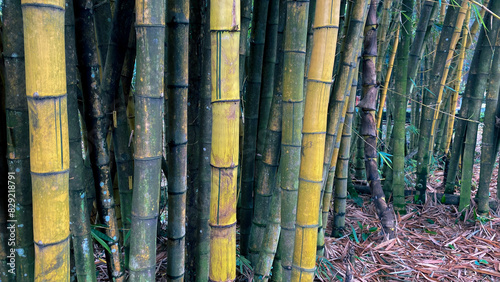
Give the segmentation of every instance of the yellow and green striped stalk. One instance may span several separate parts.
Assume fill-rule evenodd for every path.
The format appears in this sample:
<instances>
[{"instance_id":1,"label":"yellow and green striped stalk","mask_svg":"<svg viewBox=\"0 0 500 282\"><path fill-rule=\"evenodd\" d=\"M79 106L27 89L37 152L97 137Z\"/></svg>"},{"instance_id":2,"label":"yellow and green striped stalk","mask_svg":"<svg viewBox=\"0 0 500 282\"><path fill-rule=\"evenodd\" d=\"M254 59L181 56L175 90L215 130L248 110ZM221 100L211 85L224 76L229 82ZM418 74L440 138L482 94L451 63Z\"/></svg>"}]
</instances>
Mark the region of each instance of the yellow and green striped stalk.
<instances>
[{"instance_id":1,"label":"yellow and green striped stalk","mask_svg":"<svg viewBox=\"0 0 500 282\"><path fill-rule=\"evenodd\" d=\"M114 241L108 242L112 253L106 253L109 275L119 281L124 279L120 255L119 236L111 177L109 149L106 139L108 125L106 112L105 97L99 94L100 84L100 77L98 61L98 57L94 29L94 24L91 17L92 10L87 5L85 0L74 1L75 17L75 30L77 42L77 47L78 63L80 70L82 87L85 106L85 115L89 153L91 162L97 199L97 204L99 219L102 224L106 225L105 234Z\"/></svg>"},{"instance_id":2,"label":"yellow and green striped stalk","mask_svg":"<svg viewBox=\"0 0 500 282\"><path fill-rule=\"evenodd\" d=\"M449 113L447 126L448 126L446 138L446 143L444 151L444 155L448 155L453 133L453 130L455 121L456 107L461 84L462 80L463 68L467 46L470 41L468 40L469 32L469 27L468 29L471 14L471 10L469 6L463 25L462 30L462 36L460 52L458 60L456 75L454 83L454 91L452 95L451 104Z\"/></svg>"},{"instance_id":3,"label":"yellow and green striped stalk","mask_svg":"<svg viewBox=\"0 0 500 282\"><path fill-rule=\"evenodd\" d=\"M210 13L212 103L212 151L211 155L212 181L210 208L211 241L209 281L231 281L235 279L236 273L236 195L239 147L239 119L240 115L239 76L240 8L240 0L222 0L211 2Z\"/></svg>"},{"instance_id":4,"label":"yellow and green striped stalk","mask_svg":"<svg viewBox=\"0 0 500 282\"><path fill-rule=\"evenodd\" d=\"M257 143L256 168L256 179L254 213L249 242L249 250L250 260L253 266L256 268L260 252L262 241L264 237L270 207L269 206L272 194L279 157L281 138L281 117L279 121L279 139L268 126L273 124L268 120L275 117L271 110L271 103L274 96L274 74L276 66L277 40L277 33L279 17L279 0L270 0L268 16L264 57L264 65L262 75L263 85L262 83L260 108L259 129ZM267 110L267 114L263 113Z\"/></svg>"},{"instance_id":5,"label":"yellow and green striped stalk","mask_svg":"<svg viewBox=\"0 0 500 282\"><path fill-rule=\"evenodd\" d=\"M389 60L387 72L381 95L380 96L380 100L377 115L377 124L376 126L377 130L381 130L380 129L382 118L383 110L385 106L385 102L387 95L388 90L391 77L395 58L398 46L400 29L398 24L398 26L396 29L395 38L392 51Z\"/></svg>"},{"instance_id":6,"label":"yellow and green striped stalk","mask_svg":"<svg viewBox=\"0 0 500 282\"><path fill-rule=\"evenodd\" d=\"M263 59L266 33L266 28L269 0L261 0L254 3L250 44L250 59L247 86L243 98L244 103L243 106L244 119L243 130L243 143L241 165L241 192L240 196L241 206L239 210L240 218L240 251L242 255L247 256L249 249L249 240L252 222L254 204L253 199L255 176L255 166L257 135L262 74Z\"/></svg>"},{"instance_id":7,"label":"yellow and green striped stalk","mask_svg":"<svg viewBox=\"0 0 500 282\"><path fill-rule=\"evenodd\" d=\"M468 1L466 0L461 3L461 7L457 18L454 31L451 37L451 42L449 48L447 52L446 62L444 68L441 78L437 94L436 106L433 114L433 118L430 133L428 153L432 157L434 146L434 138L436 122L437 122L441 106L443 94L449 70L450 65L452 61L455 52L455 47L458 41L460 36L463 23L467 13L468 7ZM444 54L440 55L444 57Z\"/></svg>"},{"instance_id":8,"label":"yellow and green striped stalk","mask_svg":"<svg viewBox=\"0 0 500 282\"><path fill-rule=\"evenodd\" d=\"M362 100L356 105L360 108L362 121L361 125L360 132L365 142L365 161L367 180L369 184L372 197L379 218L386 236L390 237L394 237L394 214L391 208L387 205L381 185L380 175L378 171L377 138L377 133L375 115L378 86L376 80L376 73L375 62L377 54L377 18L376 14L377 0L372 0L369 9L366 22L364 36L363 67L363 91Z\"/></svg>"},{"instance_id":9,"label":"yellow and green striped stalk","mask_svg":"<svg viewBox=\"0 0 500 282\"><path fill-rule=\"evenodd\" d=\"M75 33L73 0L66 0L65 24L66 68L66 81L68 96L68 128L70 159L69 184L70 208L70 228L72 238L76 277L77 281L96 281L93 246L90 225L90 213L88 209L86 193L84 167L84 162L82 154L82 143L77 94L78 90L78 75Z\"/></svg>"},{"instance_id":10,"label":"yellow and green striped stalk","mask_svg":"<svg viewBox=\"0 0 500 282\"><path fill-rule=\"evenodd\" d=\"M129 270L130 268L130 281L155 281L156 254L156 237L159 208L160 183L162 152L162 117L164 98L164 86L163 82L164 68L165 6L165 2L160 0L136 0L136 9L137 67L137 74L135 100L135 117L134 184L134 196L132 200Z\"/></svg>"},{"instance_id":11,"label":"yellow and green striped stalk","mask_svg":"<svg viewBox=\"0 0 500 282\"><path fill-rule=\"evenodd\" d=\"M67 105L65 60L64 21L65 2L61 0L56 1L22 0L22 7L24 30L24 37L26 88L29 114L30 154L30 162L33 198L33 238L35 245L35 281L69 281L70 276L69 267L69 237L70 233L69 224L69 147Z\"/></svg>"},{"instance_id":12,"label":"yellow and green striped stalk","mask_svg":"<svg viewBox=\"0 0 500 282\"><path fill-rule=\"evenodd\" d=\"M335 173L334 185L328 186L323 201L323 229L326 229L327 225L329 208L332 195L333 186L335 187L334 212L334 224L332 227L332 235L339 237L342 233L345 227L346 202L347 196L348 177L350 153L352 126L355 108L357 85L358 85L357 78L359 64L359 60L355 69L353 81L350 90L350 94L348 102L348 107L345 118L344 124L342 127L342 133L337 134L341 136L340 147L334 155L338 155L337 161L331 163L330 172L332 169ZM329 176L329 180L334 177Z\"/></svg>"},{"instance_id":13,"label":"yellow and green striped stalk","mask_svg":"<svg viewBox=\"0 0 500 282\"><path fill-rule=\"evenodd\" d=\"M34 264L33 225L32 194L30 170L29 120L28 105L26 100L25 73L25 67L22 8L19 0L8 0L3 2L3 30L2 34L3 56L5 72L5 100L7 135L7 160L8 170L15 178L9 179L15 190L15 204L16 208L12 219L17 219L16 223L8 223L8 227L15 224L15 236L16 262L15 275L17 281L34 281Z\"/></svg>"},{"instance_id":14,"label":"yellow and green striped stalk","mask_svg":"<svg viewBox=\"0 0 500 282\"><path fill-rule=\"evenodd\" d=\"M189 0L177 0L168 2L166 19L167 23L166 38L168 43L167 60L167 77L165 83L168 100L168 142L168 161L169 165L168 174L168 227L167 238L168 259L167 276L172 281L182 281L184 276L185 238L186 233L185 226L187 179L187 152L188 130L187 109L188 99L188 53L189 31Z\"/></svg>"},{"instance_id":15,"label":"yellow and green striped stalk","mask_svg":"<svg viewBox=\"0 0 500 282\"><path fill-rule=\"evenodd\" d=\"M305 107L302 144L302 156L300 167L295 242L293 257L292 281L313 281L314 277L316 257L316 245L317 241L321 191L323 183L323 163L325 151L325 144L328 104L332 81L331 75L333 71L340 10L340 0L317 0L314 25L313 47L311 58L311 65L309 69Z\"/></svg>"},{"instance_id":16,"label":"yellow and green striped stalk","mask_svg":"<svg viewBox=\"0 0 500 282\"><path fill-rule=\"evenodd\" d=\"M304 109L304 98L303 91L305 60L307 40L307 29L309 1L286 1L286 19L284 25L283 52L283 67L278 71L282 72L282 81L278 82L277 91L282 91L282 107L283 117L282 121L281 162L284 167L281 174L281 245L282 249L281 260L283 271L283 281L290 281L293 261L293 248L295 241L295 224L297 211L298 183L301 155L301 143L302 121Z\"/></svg>"}]
</instances>

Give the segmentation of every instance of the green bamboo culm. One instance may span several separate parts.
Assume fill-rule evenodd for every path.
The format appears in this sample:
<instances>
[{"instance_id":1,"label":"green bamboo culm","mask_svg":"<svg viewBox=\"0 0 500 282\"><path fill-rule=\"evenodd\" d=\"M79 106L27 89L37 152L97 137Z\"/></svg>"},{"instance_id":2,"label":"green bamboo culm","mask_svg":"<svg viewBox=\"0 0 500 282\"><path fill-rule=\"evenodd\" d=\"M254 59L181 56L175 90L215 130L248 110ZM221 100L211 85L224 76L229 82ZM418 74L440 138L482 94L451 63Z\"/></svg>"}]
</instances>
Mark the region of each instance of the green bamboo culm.
<instances>
[{"instance_id":1,"label":"green bamboo culm","mask_svg":"<svg viewBox=\"0 0 500 282\"><path fill-rule=\"evenodd\" d=\"M387 35L389 30L391 19L391 8L394 0L384 0L383 3L380 22L377 35L378 52L376 65L377 81L386 81L382 77L383 66L385 65L385 61L386 57L385 55L387 51L387 47L389 43L387 39Z\"/></svg>"},{"instance_id":2,"label":"green bamboo culm","mask_svg":"<svg viewBox=\"0 0 500 282\"><path fill-rule=\"evenodd\" d=\"M2 34L3 54L5 69L5 101L7 133L7 163L9 172L13 172L14 177L10 180L15 188L15 203L16 235L15 239L16 253L16 261L15 276L17 281L34 281L34 258L33 233L33 216L30 165L29 124L28 106L25 95L26 88L25 83L23 24L21 2L17 0L8 0L3 2L3 30Z\"/></svg>"},{"instance_id":3,"label":"green bamboo culm","mask_svg":"<svg viewBox=\"0 0 500 282\"><path fill-rule=\"evenodd\" d=\"M395 230L395 220L393 210L387 205L383 190L382 191L380 176L378 171L377 156L377 132L375 120L376 100L377 100L378 88L376 81L376 76L375 61L377 54L377 18L376 14L377 0L372 0L370 6L367 17L364 34L363 69L363 98L357 105L362 111L361 116L362 120L360 132L365 142L365 162L367 178L377 214L381 222L383 230L387 237L393 238Z\"/></svg>"},{"instance_id":4,"label":"green bamboo culm","mask_svg":"<svg viewBox=\"0 0 500 282\"><path fill-rule=\"evenodd\" d=\"M262 0L254 3L254 11L252 19L252 25L250 41L250 60L248 76L248 85L243 97L244 127L243 144L241 166L241 188L240 193L241 201L241 205L239 213L241 221L240 226L240 250L242 255L247 256L249 249L249 242L253 213L253 199L255 175L255 161L258 123L263 60L266 32L266 24L269 4L269 0Z\"/></svg>"},{"instance_id":5,"label":"green bamboo culm","mask_svg":"<svg viewBox=\"0 0 500 282\"><path fill-rule=\"evenodd\" d=\"M99 94L100 84L100 79L98 54L94 30L94 24L91 17L92 11L88 6L84 0L74 2L75 16L75 30L77 42L77 48L78 62L81 78L85 109L85 122L87 131L88 147L94 180L99 218L100 222L108 227L105 230L106 235L112 239L108 244L112 252L106 254L109 275L115 278L119 281L124 279L121 259L120 255L119 236L112 185L110 166L110 159L108 145L106 139L108 123L107 120L105 100L103 96Z\"/></svg>"},{"instance_id":6,"label":"green bamboo culm","mask_svg":"<svg viewBox=\"0 0 500 282\"><path fill-rule=\"evenodd\" d=\"M395 74L394 116L394 125L392 133L393 144L392 173L392 183L384 183L392 188L394 207L395 211L402 214L406 213L406 204L404 192L405 186L405 169L406 121L407 99L406 95L400 95L400 93L406 93L409 64L409 54L413 29L412 17L415 0L404 0L402 4L401 18L402 20L402 28L400 29L401 39L401 45L398 49L396 65L398 70Z\"/></svg>"},{"instance_id":7,"label":"green bamboo culm","mask_svg":"<svg viewBox=\"0 0 500 282\"><path fill-rule=\"evenodd\" d=\"M477 68L473 68L472 63L468 82L465 91L471 90L470 99L466 102L469 104L468 115L469 120L466 124L465 139L462 160L462 179L461 183L459 211L463 211L464 209L468 208L470 204L472 180L475 151L477 139L478 123L481 111L481 104L488 86L488 81L495 49L493 44L496 44L498 32L500 24L500 20L493 18L489 12L485 17L485 26L481 29L480 36L481 41L478 40L478 45L475 50L473 60L477 58ZM488 203L488 199L489 188L482 187L481 194L477 196L482 199L482 205L479 210L483 214L488 212L489 208ZM500 11L500 1L491 1L489 5L489 10L497 15ZM495 125L494 118L490 116L491 127ZM486 103L490 102L488 94ZM493 158L497 154L492 154ZM479 44L483 45L480 48Z\"/></svg>"},{"instance_id":8,"label":"green bamboo culm","mask_svg":"<svg viewBox=\"0 0 500 282\"><path fill-rule=\"evenodd\" d=\"M204 282L208 280L209 273L210 251L210 227L209 223L210 215L211 169L210 162L211 151L212 119L211 94L211 53L210 30L210 1L206 0L205 11L202 19L203 41L202 45L203 51L202 56L200 102L199 116L200 122L200 126L199 137L200 141L198 186L197 201L198 212L197 239L197 246L195 263L196 265L196 281L200 282Z\"/></svg>"},{"instance_id":9,"label":"green bamboo culm","mask_svg":"<svg viewBox=\"0 0 500 282\"><path fill-rule=\"evenodd\" d=\"M286 167L281 174L281 231L280 238L282 250L281 257L283 272L283 281L290 281L292 270L293 252L295 240L295 227L298 191L299 185L298 180L301 158L302 125L304 108L304 82L305 56L307 41L307 29L309 1L286 1L286 19L284 24L283 67L279 70L282 74L282 81L279 88L282 92L282 107L283 117L282 121L281 160L282 165Z\"/></svg>"},{"instance_id":10,"label":"green bamboo culm","mask_svg":"<svg viewBox=\"0 0 500 282\"><path fill-rule=\"evenodd\" d=\"M349 179L349 165L352 127L355 108L356 96L358 81L357 77L359 65L359 60L358 60L354 71L354 75L348 101L348 106L341 135L341 143L337 153L338 157L335 166L332 160L330 167L330 171L335 171L334 184L328 184L325 193L323 203L323 230L327 228L329 208L332 195L333 186L335 187L334 210L334 224L332 227L332 235L336 237L340 237L345 229L346 202L347 196L347 191ZM329 172L328 181L332 181L333 176ZM328 204L328 208L324 207Z\"/></svg>"},{"instance_id":11,"label":"green bamboo culm","mask_svg":"<svg viewBox=\"0 0 500 282\"><path fill-rule=\"evenodd\" d=\"M273 96L270 117L267 128L267 133L265 149L260 168L256 199L255 215L261 214L260 209L268 210L262 214L260 219L263 223L264 227L261 233L261 242L257 249L259 252L258 258L254 258L255 265L254 279L257 281L267 280L275 255L280 234L281 208L280 187L279 189L280 174L278 169L282 134L282 96L281 92L276 91ZM254 219L254 225L259 224Z\"/></svg>"},{"instance_id":12,"label":"green bamboo culm","mask_svg":"<svg viewBox=\"0 0 500 282\"><path fill-rule=\"evenodd\" d=\"M276 171L279 154L279 145L281 141L281 123L279 132L280 137L277 144L270 140L268 125L269 118L272 114L270 110L274 89L274 74L276 65L277 41L277 33L279 17L279 0L270 0L268 12L267 26L262 77L261 100L260 106L259 129L257 143L256 168L256 176L257 178L255 190L254 211L249 242L249 249L250 261L256 268L258 260L267 220L270 207L269 205L272 194L272 185ZM261 129L263 123L266 123L262 132ZM259 142L266 141L259 146ZM267 115L263 112L267 110Z\"/></svg>"},{"instance_id":13,"label":"green bamboo culm","mask_svg":"<svg viewBox=\"0 0 500 282\"><path fill-rule=\"evenodd\" d=\"M82 152L82 143L80 127L77 92L79 91L78 86L78 75L75 33L73 1L66 0L65 23L66 70L66 81L68 97L68 129L70 156L69 187L70 215L70 228L72 239L77 281L96 281L93 246L90 227L90 213L88 210L85 185L84 162Z\"/></svg>"},{"instance_id":14,"label":"green bamboo culm","mask_svg":"<svg viewBox=\"0 0 500 282\"><path fill-rule=\"evenodd\" d=\"M240 10L241 18L241 34L245 36L240 36L239 51L239 69L240 93L240 97L243 97L247 78L246 75L246 60L248 40L248 32L252 18L252 6L253 0L241 0L241 12Z\"/></svg>"},{"instance_id":15,"label":"green bamboo culm","mask_svg":"<svg viewBox=\"0 0 500 282\"><path fill-rule=\"evenodd\" d=\"M0 190L0 240L0 280L10 282L12 277L8 271L7 260L7 226L8 188L8 184L7 187L1 187ZM0 180L3 183L7 183L8 179L8 167L6 155L7 142L6 138L7 134L0 134ZM5 112L5 91L0 90L0 111ZM5 115L0 115L0 131L6 132L6 124ZM4 89L4 75L3 77L4 70L0 69L1 72L0 77L0 89Z\"/></svg>"},{"instance_id":16,"label":"green bamboo culm","mask_svg":"<svg viewBox=\"0 0 500 282\"><path fill-rule=\"evenodd\" d=\"M489 190L493 168L497 153L496 145L499 141L498 134L499 130L495 125L496 121L494 116L498 116L499 111L498 106L498 98L500 87L500 37L497 33L497 40L495 41L494 52L494 56L492 62L489 81L486 96L486 107L484 115L484 123L482 139L481 154L481 160L479 184L477 196L478 204L477 209L477 213L483 215L487 215L489 211L488 201L489 199Z\"/></svg>"},{"instance_id":17,"label":"green bamboo culm","mask_svg":"<svg viewBox=\"0 0 500 282\"><path fill-rule=\"evenodd\" d=\"M168 161L169 165L168 174L168 228L167 235L168 261L167 274L171 281L182 281L184 274L185 240L185 222L187 182L187 161L188 123L187 119L188 85L188 53L189 31L189 0L178 0L176 1L168 1L166 19L167 23L166 38L168 43L167 60L167 78L165 85L168 102L168 144Z\"/></svg>"},{"instance_id":18,"label":"green bamboo culm","mask_svg":"<svg viewBox=\"0 0 500 282\"><path fill-rule=\"evenodd\" d=\"M268 16L266 24L266 35L264 49L262 73L261 90L259 107L259 115L257 141L256 159L257 169L260 164L265 147L267 127L271 109L274 86L274 77L277 48L277 39L279 19L279 0L270 0L268 8Z\"/></svg>"},{"instance_id":19,"label":"green bamboo culm","mask_svg":"<svg viewBox=\"0 0 500 282\"><path fill-rule=\"evenodd\" d=\"M457 3L448 7L436 51L436 54L430 75L431 79L430 83L429 90L424 93L423 102L424 105L434 105L438 99L438 93L441 93L440 88L444 87L442 80L446 78L447 73L446 66L447 59L449 52L454 51L456 41L452 39L455 29L461 8L467 5L468 0L457 0ZM417 164L417 171L416 169L417 181L416 185L418 196L418 202L425 202L426 196L425 192L427 183L428 169L431 157L429 151L431 139L433 135L431 127L434 113L434 107L423 107L421 117L418 143ZM462 28L460 22L458 29Z\"/></svg>"},{"instance_id":20,"label":"green bamboo culm","mask_svg":"<svg viewBox=\"0 0 500 282\"><path fill-rule=\"evenodd\" d=\"M165 2L160 0L136 0L136 6L137 64L137 74L135 100L135 121L134 178L134 193L131 216L130 255L129 267L130 271L129 281L155 281L156 251L156 237L159 208L159 201L162 152L162 119L158 117L162 115L164 99L163 95L164 89L163 79L164 71ZM158 62L153 65L149 62Z\"/></svg>"},{"instance_id":21,"label":"green bamboo culm","mask_svg":"<svg viewBox=\"0 0 500 282\"><path fill-rule=\"evenodd\" d=\"M314 29L313 28L314 18L315 14L316 0L310 0L309 3L308 23L307 32L306 53L304 68L304 85L303 85L305 94L307 87L307 75L309 70L311 54L312 54L313 33Z\"/></svg>"}]
</instances>

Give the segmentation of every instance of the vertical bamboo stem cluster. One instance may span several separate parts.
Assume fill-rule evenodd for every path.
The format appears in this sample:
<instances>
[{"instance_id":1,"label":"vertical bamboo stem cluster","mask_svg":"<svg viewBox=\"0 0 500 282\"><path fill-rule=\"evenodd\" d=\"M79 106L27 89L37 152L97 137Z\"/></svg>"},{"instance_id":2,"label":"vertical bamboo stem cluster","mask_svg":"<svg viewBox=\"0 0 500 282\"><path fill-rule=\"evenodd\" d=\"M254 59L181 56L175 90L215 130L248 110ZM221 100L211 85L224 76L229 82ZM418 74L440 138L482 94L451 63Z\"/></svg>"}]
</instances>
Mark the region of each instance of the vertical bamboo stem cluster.
<instances>
[{"instance_id":1,"label":"vertical bamboo stem cluster","mask_svg":"<svg viewBox=\"0 0 500 282\"><path fill-rule=\"evenodd\" d=\"M311 65L309 69L305 106L302 145L302 158L300 166L298 199L297 204L297 213L292 275L292 281L313 281L316 258L316 245L317 241L320 201L320 194L323 183L323 163L325 151L326 125L329 96L332 83L331 76L333 71L339 19L340 1L336 0L331 1L322 0L316 2L313 43L313 50L311 56Z\"/></svg>"},{"instance_id":2,"label":"vertical bamboo stem cluster","mask_svg":"<svg viewBox=\"0 0 500 282\"><path fill-rule=\"evenodd\" d=\"M262 78L264 82L261 89L261 96L259 124L259 132L257 141L256 172L257 180L255 190L255 204L250 236L249 243L250 262L256 267L258 260L261 247L263 241L270 208L269 206L274 186L279 157L281 138L281 116L279 122L279 138L274 135L272 129L267 128L273 121L269 122L269 117L274 114L270 110L274 89L274 71L276 63L277 41L277 32L279 17L279 0L270 0L269 7L266 36L264 59L264 68L262 74ZM265 123L264 130L260 132L263 123ZM259 145L259 142L266 141ZM262 112L267 110L267 114Z\"/></svg>"},{"instance_id":3,"label":"vertical bamboo stem cluster","mask_svg":"<svg viewBox=\"0 0 500 282\"><path fill-rule=\"evenodd\" d=\"M84 180L85 176L84 171L84 161L82 155L82 140L81 136L77 93L78 89L78 75L75 33L73 0L66 0L65 25L66 69L66 81L68 97L68 127L70 158L69 185L70 205L70 228L72 237L74 258L76 271L76 277L78 281L96 281L93 246L90 230L90 212L88 211L86 189Z\"/></svg>"},{"instance_id":4,"label":"vertical bamboo stem cluster","mask_svg":"<svg viewBox=\"0 0 500 282\"><path fill-rule=\"evenodd\" d=\"M34 262L32 194L30 170L29 118L28 105L26 100L24 42L22 29L23 23L21 1L3 1L3 30L2 34L3 56L5 68L5 108L7 132L7 161L8 171L13 173L14 178L9 179L15 189L15 200L16 208L13 216L17 222L8 224L9 227L15 224L16 270L15 276L18 281L34 281Z\"/></svg>"},{"instance_id":5,"label":"vertical bamboo stem cluster","mask_svg":"<svg viewBox=\"0 0 500 282\"><path fill-rule=\"evenodd\" d=\"M239 77L240 7L240 0L222 0L211 2L210 15L212 100L212 151L211 155L212 177L210 212L211 237L209 280L214 281L223 281L234 280L236 275L236 195L239 147L239 118L240 114Z\"/></svg>"},{"instance_id":6,"label":"vertical bamboo stem cluster","mask_svg":"<svg viewBox=\"0 0 500 282\"><path fill-rule=\"evenodd\" d=\"M85 115L89 152L94 179L95 189L97 197L97 205L99 213L99 219L101 223L107 226L104 233L114 241L108 242L112 253L106 253L106 257L108 265L108 272L110 276L119 280L124 279L120 255L119 237L117 220L112 185L110 166L109 148L106 140L107 132L107 128L109 125L106 107L106 97L99 92L100 88L100 76L98 60L98 55L93 22L91 16L91 10L88 6L85 0L75 2L75 12L77 47L77 52L81 77L85 108Z\"/></svg>"},{"instance_id":7,"label":"vertical bamboo stem cluster","mask_svg":"<svg viewBox=\"0 0 500 282\"><path fill-rule=\"evenodd\" d=\"M250 57L247 90L243 97L244 101L243 109L244 113L243 140L241 167L241 187L240 230L241 236L240 238L241 254L246 256L249 250L249 240L253 214L253 198L255 175L255 164L259 110L263 60L266 32L266 24L269 4L269 0L256 1L254 7L254 14L252 20L252 26L250 42Z\"/></svg>"},{"instance_id":8,"label":"vertical bamboo stem cluster","mask_svg":"<svg viewBox=\"0 0 500 282\"><path fill-rule=\"evenodd\" d=\"M168 131L168 161L169 165L168 174L168 230L167 234L168 240L168 261L167 276L174 281L182 281L184 272L185 234L186 195L187 187L187 157L188 127L187 113L188 91L188 60L189 24L189 0L167 1L167 40L168 44L167 59L167 70L166 93L168 97Z\"/></svg>"},{"instance_id":9,"label":"vertical bamboo stem cluster","mask_svg":"<svg viewBox=\"0 0 500 282\"><path fill-rule=\"evenodd\" d=\"M458 60L457 68L454 86L454 92L453 92L450 104L451 104L448 119L447 128L448 126L447 132L446 141L444 152L445 155L448 155L453 133L453 130L455 121L456 107L460 90L462 79L463 69L468 42L469 28L468 29L471 14L471 10L469 6L469 8L462 28L462 38L460 52Z\"/></svg>"},{"instance_id":10,"label":"vertical bamboo stem cluster","mask_svg":"<svg viewBox=\"0 0 500 282\"><path fill-rule=\"evenodd\" d=\"M132 205L131 220L132 218L130 241L130 281L155 281L156 252L156 237L159 201L162 149L162 122L161 115L163 111L163 92L165 19L165 2L160 0L136 0L136 11L137 64L137 74L135 100L135 118L134 183L134 195Z\"/></svg>"},{"instance_id":11,"label":"vertical bamboo stem cluster","mask_svg":"<svg viewBox=\"0 0 500 282\"><path fill-rule=\"evenodd\" d=\"M468 0L462 1L458 0L457 3L448 7L444 21L443 26L436 49L436 53L430 76L430 82L429 91L424 93L423 103L428 107L422 107L422 111L420 123L420 134L418 140L417 169L416 171L417 179L416 187L419 194L418 199L419 202L425 202L426 194L425 194L427 182L428 167L433 150L429 150L433 145L431 141L433 135L429 129L432 127L434 113L434 109L429 107L436 103L440 103L441 94L445 84L448 71L446 67L450 65L447 62L449 54L452 55L457 41L453 40L456 29L461 27L464 19Z\"/></svg>"},{"instance_id":12,"label":"vertical bamboo stem cluster","mask_svg":"<svg viewBox=\"0 0 500 282\"><path fill-rule=\"evenodd\" d=\"M394 236L394 215L392 209L387 206L378 171L377 140L377 134L375 116L376 104L378 89L376 80L375 61L377 54L377 18L376 14L377 0L372 0L370 6L365 27L364 47L363 56L363 98L357 105L362 111L361 115L362 121L360 133L365 141L365 162L367 178L372 196L378 216L381 221L384 232L389 237Z\"/></svg>"},{"instance_id":13,"label":"vertical bamboo stem cluster","mask_svg":"<svg viewBox=\"0 0 500 282\"><path fill-rule=\"evenodd\" d=\"M281 156L281 163L284 167L281 172L281 241L282 247L281 260L283 271L283 278L286 282L291 279L293 252L297 206L298 186L298 176L300 168L301 154L301 136L304 105L303 85L304 81L304 72L307 38L307 28L309 1L286 1L286 19L284 25L283 52L283 66L279 71L283 73L278 90L282 90L282 108L283 116L282 123Z\"/></svg>"},{"instance_id":14,"label":"vertical bamboo stem cluster","mask_svg":"<svg viewBox=\"0 0 500 282\"><path fill-rule=\"evenodd\" d=\"M28 103L29 116L30 152L30 162L33 198L33 238L35 245L35 281L69 281L69 237L70 233L69 226L69 148L65 61L64 20L65 2L61 0L42 1L34 0L22 0L22 6L24 33L24 40L26 79L26 92Z\"/></svg>"}]
</instances>

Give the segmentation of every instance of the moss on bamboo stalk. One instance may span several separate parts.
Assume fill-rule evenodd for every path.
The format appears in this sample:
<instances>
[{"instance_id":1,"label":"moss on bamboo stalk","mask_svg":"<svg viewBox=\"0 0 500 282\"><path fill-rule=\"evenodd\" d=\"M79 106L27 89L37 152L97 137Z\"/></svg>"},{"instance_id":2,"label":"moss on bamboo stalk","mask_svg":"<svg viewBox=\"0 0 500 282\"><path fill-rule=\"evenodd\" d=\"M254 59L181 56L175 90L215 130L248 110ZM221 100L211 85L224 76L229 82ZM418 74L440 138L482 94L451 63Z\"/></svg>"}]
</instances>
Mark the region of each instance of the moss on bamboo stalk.
<instances>
[{"instance_id":1,"label":"moss on bamboo stalk","mask_svg":"<svg viewBox=\"0 0 500 282\"><path fill-rule=\"evenodd\" d=\"M281 260L283 271L283 280L289 282L291 278L295 230L295 224L297 208L298 180L301 158L301 139L304 105L304 95L303 91L306 44L309 1L286 1L286 19L284 23L283 54L283 67L279 70L282 74L282 78L276 91L282 91L283 102L282 106L283 116L282 122L281 157L281 162L287 169L282 170L281 179L281 241L282 247Z\"/></svg>"},{"instance_id":2,"label":"moss on bamboo stalk","mask_svg":"<svg viewBox=\"0 0 500 282\"><path fill-rule=\"evenodd\" d=\"M136 9L137 67L137 74L135 100L135 112L136 120L135 124L134 161L134 195L132 205L131 219L130 250L129 272L131 281L155 281L156 252L156 238L159 202L162 149L162 123L161 114L163 110L164 97L163 71L165 24L165 5L163 1L157 0L137 0ZM153 65L149 62L158 62ZM169 277L172 272L168 272Z\"/></svg>"}]
</instances>

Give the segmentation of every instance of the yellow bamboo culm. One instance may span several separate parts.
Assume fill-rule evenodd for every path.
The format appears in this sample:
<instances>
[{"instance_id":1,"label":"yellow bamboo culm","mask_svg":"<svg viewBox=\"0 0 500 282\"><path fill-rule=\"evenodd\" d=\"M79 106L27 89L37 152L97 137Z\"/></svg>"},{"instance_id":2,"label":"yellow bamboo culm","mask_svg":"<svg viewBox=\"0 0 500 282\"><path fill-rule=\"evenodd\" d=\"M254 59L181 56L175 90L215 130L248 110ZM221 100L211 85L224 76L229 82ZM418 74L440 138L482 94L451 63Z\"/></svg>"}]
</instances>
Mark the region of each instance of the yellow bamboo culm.
<instances>
[{"instance_id":1,"label":"yellow bamboo culm","mask_svg":"<svg viewBox=\"0 0 500 282\"><path fill-rule=\"evenodd\" d=\"M448 74L450 65L453 57L455 48L460 36L463 23L465 19L469 6L468 0L463 0L462 4L458 14L454 32L452 36L450 45L449 49L447 53L447 57L445 66L443 74L441 78L439 89L436 102L431 129L431 133L429 143L429 156L432 156L434 147L435 127L439 114L442 101L442 97Z\"/></svg>"},{"instance_id":2,"label":"yellow bamboo culm","mask_svg":"<svg viewBox=\"0 0 500 282\"><path fill-rule=\"evenodd\" d=\"M69 265L69 237L70 233L69 224L69 150L67 108L64 25L65 0L22 0L25 51L26 90L29 111L30 141L30 160L33 195L33 232L35 247L35 281L69 281L70 276Z\"/></svg>"},{"instance_id":3,"label":"yellow bamboo culm","mask_svg":"<svg viewBox=\"0 0 500 282\"><path fill-rule=\"evenodd\" d=\"M240 116L239 73L240 10L240 0L220 0L211 2L210 16L212 94L212 140L211 163L212 168L211 183L210 223L211 227L210 247L210 262L209 277L210 281L234 281L236 274L236 214L237 174L239 147L239 122Z\"/></svg>"},{"instance_id":4,"label":"yellow bamboo culm","mask_svg":"<svg viewBox=\"0 0 500 282\"><path fill-rule=\"evenodd\" d=\"M448 117L448 126L446 140L446 144L444 152L445 156L448 154L451 143L455 118L456 110L456 106L458 99L462 77L464 60L468 42L469 29L468 29L470 18L471 11L469 6L462 30L462 41L457 67L457 71L452 99L450 105L450 114Z\"/></svg>"},{"instance_id":5,"label":"yellow bamboo culm","mask_svg":"<svg viewBox=\"0 0 500 282\"><path fill-rule=\"evenodd\" d=\"M306 94L302 146L302 154L299 177L299 187L297 209L296 228L292 270L292 281L313 281L315 273L316 251L319 218L318 213L320 206L320 194L322 186L323 167L327 119L327 111L330 91L332 84L331 76L333 69L338 31L340 4L340 0L318 0L316 4L314 27L313 43Z\"/></svg>"},{"instance_id":6,"label":"yellow bamboo culm","mask_svg":"<svg viewBox=\"0 0 500 282\"><path fill-rule=\"evenodd\" d=\"M400 29L399 24L396 31L394 43L391 55L389 61L386 77L380 98L379 109L378 108L377 119L377 131L380 127L382 118L383 108L384 108L388 90L389 84L391 77L398 45L399 41L399 33Z\"/></svg>"}]
</instances>

